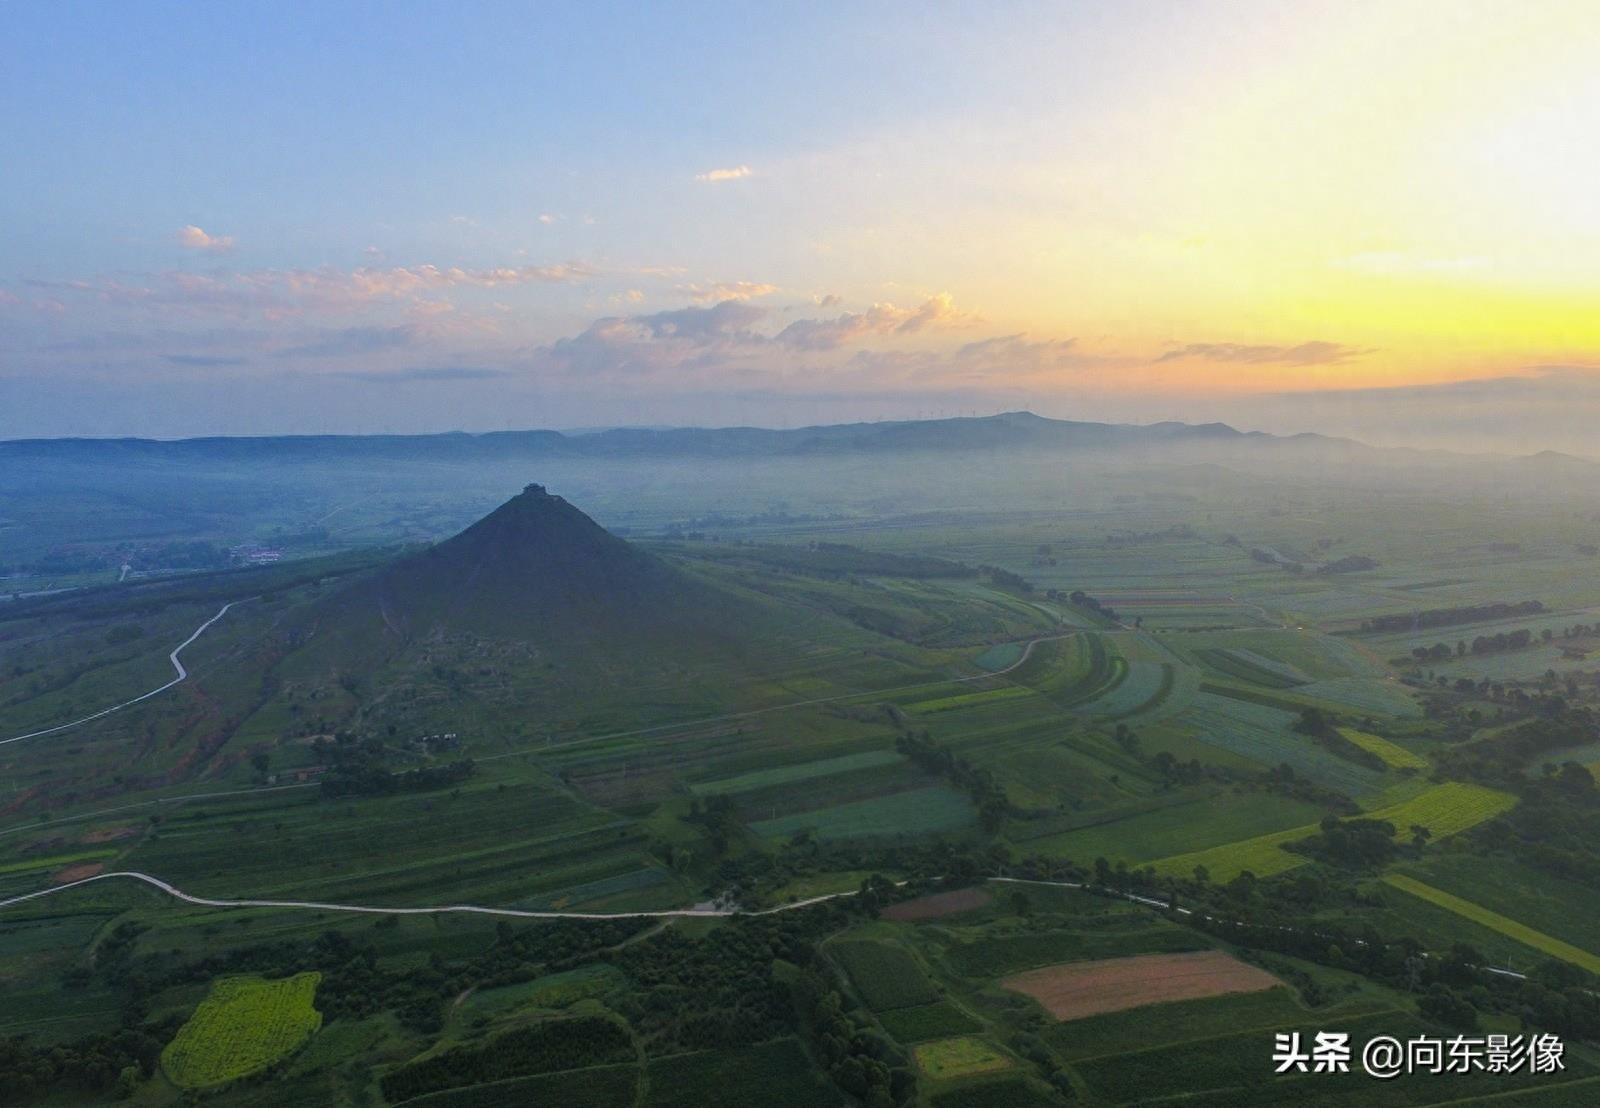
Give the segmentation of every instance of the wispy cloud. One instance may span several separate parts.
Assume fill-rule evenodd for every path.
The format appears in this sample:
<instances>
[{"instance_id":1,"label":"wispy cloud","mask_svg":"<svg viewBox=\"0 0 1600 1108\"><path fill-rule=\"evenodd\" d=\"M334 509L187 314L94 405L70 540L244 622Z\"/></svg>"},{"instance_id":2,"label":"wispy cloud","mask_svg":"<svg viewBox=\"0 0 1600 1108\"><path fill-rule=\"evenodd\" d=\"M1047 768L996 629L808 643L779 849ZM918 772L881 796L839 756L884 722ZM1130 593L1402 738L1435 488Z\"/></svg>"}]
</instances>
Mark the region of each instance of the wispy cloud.
<instances>
[{"instance_id":1,"label":"wispy cloud","mask_svg":"<svg viewBox=\"0 0 1600 1108\"><path fill-rule=\"evenodd\" d=\"M768 283L739 280L731 282L718 282L707 284L691 284L681 287L680 291L685 292L696 303L713 303L729 300L737 300L742 301L770 295L779 291L778 286Z\"/></svg>"},{"instance_id":2,"label":"wispy cloud","mask_svg":"<svg viewBox=\"0 0 1600 1108\"><path fill-rule=\"evenodd\" d=\"M223 253L233 250L236 241L232 236L212 235L195 225L186 225L177 234L178 242L186 248L213 253Z\"/></svg>"},{"instance_id":3,"label":"wispy cloud","mask_svg":"<svg viewBox=\"0 0 1600 1108\"><path fill-rule=\"evenodd\" d=\"M860 313L845 313L835 318L796 320L775 337L779 343L803 350L829 350L872 335L909 334L929 328L955 324L968 320L969 316L957 309L949 293L940 293L914 309L902 309L891 303L879 303Z\"/></svg>"},{"instance_id":4,"label":"wispy cloud","mask_svg":"<svg viewBox=\"0 0 1600 1108\"><path fill-rule=\"evenodd\" d=\"M102 277L65 281L33 281L28 284L64 296L89 297L108 304L193 315L261 316L272 321L319 312L335 312L383 301L412 301L426 308L425 295L456 289L485 289L537 284L580 284L599 278L601 270L583 261L570 261L551 265L483 268L442 267L430 264L394 267L377 267L228 271L202 274L170 271L134 277Z\"/></svg>"},{"instance_id":5,"label":"wispy cloud","mask_svg":"<svg viewBox=\"0 0 1600 1108\"><path fill-rule=\"evenodd\" d=\"M742 164L734 167L715 168L696 175L695 180L705 183L721 183L750 177L753 173L752 169L747 165Z\"/></svg>"},{"instance_id":6,"label":"wispy cloud","mask_svg":"<svg viewBox=\"0 0 1600 1108\"><path fill-rule=\"evenodd\" d=\"M1373 349L1317 340L1292 346L1226 343L1190 343L1164 353L1155 361L1168 362L1183 359L1194 359L1215 362L1255 364L1279 364L1291 366L1327 365L1350 361L1373 353Z\"/></svg>"}]
</instances>

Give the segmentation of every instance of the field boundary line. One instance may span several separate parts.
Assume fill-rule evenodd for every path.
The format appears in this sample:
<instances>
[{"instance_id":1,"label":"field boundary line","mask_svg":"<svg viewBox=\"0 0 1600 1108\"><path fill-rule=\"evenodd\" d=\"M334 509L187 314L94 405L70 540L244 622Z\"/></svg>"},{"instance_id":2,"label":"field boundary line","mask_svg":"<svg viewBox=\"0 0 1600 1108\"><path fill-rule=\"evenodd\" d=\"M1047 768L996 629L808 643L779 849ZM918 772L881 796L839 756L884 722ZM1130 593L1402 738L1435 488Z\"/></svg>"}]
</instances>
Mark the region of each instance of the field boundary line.
<instances>
[{"instance_id":1,"label":"field boundary line","mask_svg":"<svg viewBox=\"0 0 1600 1108\"><path fill-rule=\"evenodd\" d=\"M168 658L176 672L176 676L165 684L138 696L95 713L67 723L1 740L0 746L61 732L104 717L120 710L151 698L185 681L190 676L180 659L181 652L195 641L210 627L217 622L235 605L255 598L250 598L226 602L215 615L201 624L192 634L169 653Z\"/></svg>"}]
</instances>

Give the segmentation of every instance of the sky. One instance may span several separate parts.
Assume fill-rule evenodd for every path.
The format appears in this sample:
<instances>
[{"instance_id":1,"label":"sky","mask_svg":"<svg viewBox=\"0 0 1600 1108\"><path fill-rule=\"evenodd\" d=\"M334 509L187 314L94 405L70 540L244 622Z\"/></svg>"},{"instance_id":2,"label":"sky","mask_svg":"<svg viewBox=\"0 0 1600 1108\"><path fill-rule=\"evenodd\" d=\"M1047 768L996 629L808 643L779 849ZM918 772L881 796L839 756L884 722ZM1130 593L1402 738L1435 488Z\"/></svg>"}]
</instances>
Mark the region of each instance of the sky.
<instances>
[{"instance_id":1,"label":"sky","mask_svg":"<svg viewBox=\"0 0 1600 1108\"><path fill-rule=\"evenodd\" d=\"M1600 452L1600 7L1591 0L1407 0L922 4L154 3L134 1L0 6L0 437L368 432L681 424L774 426L1031 409L1050 416L1131 421L1223 419L1249 429L1332 432L1383 442Z\"/></svg>"}]
</instances>

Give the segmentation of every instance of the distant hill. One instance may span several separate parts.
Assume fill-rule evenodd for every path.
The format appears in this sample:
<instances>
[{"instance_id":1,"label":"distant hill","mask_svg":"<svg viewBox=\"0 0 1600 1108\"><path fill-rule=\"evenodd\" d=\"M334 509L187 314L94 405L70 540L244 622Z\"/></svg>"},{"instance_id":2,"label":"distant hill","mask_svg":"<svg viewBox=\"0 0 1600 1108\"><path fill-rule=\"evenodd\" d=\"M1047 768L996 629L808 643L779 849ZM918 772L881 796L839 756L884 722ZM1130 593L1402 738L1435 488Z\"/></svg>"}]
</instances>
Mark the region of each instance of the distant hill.
<instances>
[{"instance_id":1,"label":"distant hill","mask_svg":"<svg viewBox=\"0 0 1600 1108\"><path fill-rule=\"evenodd\" d=\"M606 531L573 505L533 483L515 497L454 537L396 562L329 600L317 622L337 630L352 623L369 632L380 627L391 644L408 643L439 632L546 642L562 640L569 646L639 637L642 630L726 638L725 610L731 599L660 559Z\"/></svg>"},{"instance_id":2,"label":"distant hill","mask_svg":"<svg viewBox=\"0 0 1600 1108\"><path fill-rule=\"evenodd\" d=\"M521 458L770 457L922 451L955 452L979 449L1066 449L1273 441L1274 435L1241 432L1222 423L1191 425L1172 421L1142 426L1047 419L1025 411L982 417L843 424L780 430L744 427L726 428L622 429L576 434L537 430L477 434L304 436L201 438L167 441L139 439L60 439L0 441L0 464L8 459L84 463L151 463L279 461L294 462L400 458L412 461L467 461Z\"/></svg>"}]
</instances>

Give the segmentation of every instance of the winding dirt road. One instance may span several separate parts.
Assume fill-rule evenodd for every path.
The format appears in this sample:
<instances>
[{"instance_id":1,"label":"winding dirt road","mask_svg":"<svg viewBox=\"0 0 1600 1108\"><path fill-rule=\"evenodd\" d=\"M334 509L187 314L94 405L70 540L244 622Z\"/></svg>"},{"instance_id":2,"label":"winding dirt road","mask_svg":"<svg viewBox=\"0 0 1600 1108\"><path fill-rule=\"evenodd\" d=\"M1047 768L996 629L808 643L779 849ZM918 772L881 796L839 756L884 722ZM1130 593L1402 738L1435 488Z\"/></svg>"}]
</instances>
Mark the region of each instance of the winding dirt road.
<instances>
[{"instance_id":1,"label":"winding dirt road","mask_svg":"<svg viewBox=\"0 0 1600 1108\"><path fill-rule=\"evenodd\" d=\"M180 660L180 653L200 637L205 631L219 620L236 604L246 602L242 600L228 602L212 617L203 623L168 655L177 675L165 684L138 696L85 717L52 727L0 740L0 746L61 732L104 717L118 711L151 698L173 687L187 679L188 672Z\"/></svg>"}]
</instances>

